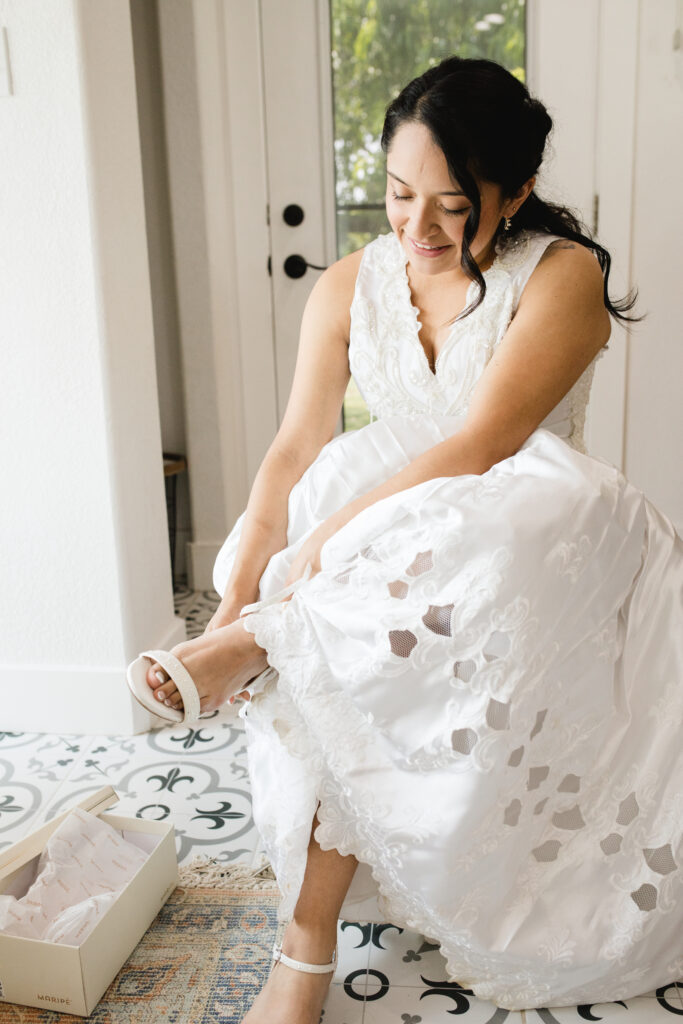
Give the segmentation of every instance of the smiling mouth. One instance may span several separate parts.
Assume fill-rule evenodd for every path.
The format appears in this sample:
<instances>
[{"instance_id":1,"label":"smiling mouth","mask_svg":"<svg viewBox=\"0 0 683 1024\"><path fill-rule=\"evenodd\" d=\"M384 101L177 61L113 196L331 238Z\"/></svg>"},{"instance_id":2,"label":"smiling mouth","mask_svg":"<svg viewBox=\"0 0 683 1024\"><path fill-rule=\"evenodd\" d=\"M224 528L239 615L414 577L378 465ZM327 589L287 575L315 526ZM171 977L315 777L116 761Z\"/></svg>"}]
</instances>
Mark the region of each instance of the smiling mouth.
<instances>
[{"instance_id":1,"label":"smiling mouth","mask_svg":"<svg viewBox=\"0 0 683 1024\"><path fill-rule=\"evenodd\" d=\"M436 246L423 244L416 241L408 236L410 243L417 251L421 251L427 253L439 252L451 246L448 244Z\"/></svg>"}]
</instances>

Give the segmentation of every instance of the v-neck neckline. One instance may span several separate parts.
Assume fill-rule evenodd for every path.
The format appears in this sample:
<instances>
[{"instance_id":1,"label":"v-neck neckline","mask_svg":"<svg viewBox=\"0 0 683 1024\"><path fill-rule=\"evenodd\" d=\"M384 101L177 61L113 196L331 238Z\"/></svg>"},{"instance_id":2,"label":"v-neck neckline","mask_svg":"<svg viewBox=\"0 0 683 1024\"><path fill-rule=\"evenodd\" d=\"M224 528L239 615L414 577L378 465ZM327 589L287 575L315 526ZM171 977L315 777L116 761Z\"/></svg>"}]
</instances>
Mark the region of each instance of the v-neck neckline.
<instances>
[{"instance_id":1,"label":"v-neck neckline","mask_svg":"<svg viewBox=\"0 0 683 1024\"><path fill-rule=\"evenodd\" d=\"M397 244L403 259L401 271L405 288L405 293L408 305L415 318L415 326L414 339L422 356L424 369L433 383L438 382L438 368L443 354L451 346L459 325L467 322L480 311L486 300L489 293L488 284L488 275L500 268L505 256L505 251L496 253L491 265L481 273L488 287L482 303L469 317L464 320L455 319L450 325L450 329L434 361L434 370L432 368L419 335L423 325L420 319L420 310L414 304L412 300L412 293L407 268L409 260L398 238L394 235ZM471 304L475 287L478 282L471 280L467 288L464 305L458 316Z\"/></svg>"}]
</instances>

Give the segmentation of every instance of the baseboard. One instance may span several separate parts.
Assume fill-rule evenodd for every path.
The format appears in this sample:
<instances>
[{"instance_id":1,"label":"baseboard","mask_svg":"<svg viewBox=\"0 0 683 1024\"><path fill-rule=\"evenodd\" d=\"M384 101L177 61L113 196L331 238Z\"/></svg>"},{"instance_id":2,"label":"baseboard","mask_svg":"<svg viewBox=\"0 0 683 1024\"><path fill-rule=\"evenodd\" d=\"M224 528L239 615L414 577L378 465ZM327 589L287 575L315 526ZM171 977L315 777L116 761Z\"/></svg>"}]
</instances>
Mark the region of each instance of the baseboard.
<instances>
[{"instance_id":1,"label":"baseboard","mask_svg":"<svg viewBox=\"0 0 683 1024\"><path fill-rule=\"evenodd\" d=\"M125 680L126 666L137 655L134 651L126 663L114 668L105 666L25 665L0 665L0 731L103 735L132 735L148 731L151 727L160 725L162 720L144 709L132 696ZM175 617L171 628L159 644L151 644L143 649L169 649L186 639L185 620Z\"/></svg>"},{"instance_id":2,"label":"baseboard","mask_svg":"<svg viewBox=\"0 0 683 1024\"><path fill-rule=\"evenodd\" d=\"M194 590L216 592L213 583L213 570L215 562L223 544L203 542L189 542L186 546L188 588Z\"/></svg>"}]
</instances>

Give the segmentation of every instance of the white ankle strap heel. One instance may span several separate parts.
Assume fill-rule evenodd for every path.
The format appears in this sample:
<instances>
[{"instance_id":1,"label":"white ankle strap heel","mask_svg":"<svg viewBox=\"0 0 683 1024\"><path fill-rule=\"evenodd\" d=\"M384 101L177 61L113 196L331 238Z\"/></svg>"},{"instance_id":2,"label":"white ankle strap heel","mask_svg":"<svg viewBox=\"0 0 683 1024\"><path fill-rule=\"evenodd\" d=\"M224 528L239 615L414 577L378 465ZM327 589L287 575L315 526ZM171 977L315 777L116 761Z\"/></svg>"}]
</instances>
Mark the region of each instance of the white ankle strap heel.
<instances>
[{"instance_id":1,"label":"white ankle strap heel","mask_svg":"<svg viewBox=\"0 0 683 1024\"><path fill-rule=\"evenodd\" d=\"M329 964L312 964L299 961L289 957L283 953L281 947L275 943L273 951L273 959L277 962L279 961L288 966L297 970L312 973L325 973L336 970L337 962L337 947L335 947L332 960Z\"/></svg>"}]
</instances>

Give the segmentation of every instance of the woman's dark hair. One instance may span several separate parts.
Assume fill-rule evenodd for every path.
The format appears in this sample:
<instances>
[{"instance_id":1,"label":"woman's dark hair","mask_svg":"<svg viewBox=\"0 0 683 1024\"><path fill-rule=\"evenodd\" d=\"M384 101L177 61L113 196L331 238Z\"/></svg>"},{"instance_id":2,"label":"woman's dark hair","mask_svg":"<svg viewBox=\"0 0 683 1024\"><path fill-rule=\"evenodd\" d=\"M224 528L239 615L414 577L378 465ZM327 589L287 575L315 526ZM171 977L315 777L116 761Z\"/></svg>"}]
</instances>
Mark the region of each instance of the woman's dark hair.
<instances>
[{"instance_id":1,"label":"woman's dark hair","mask_svg":"<svg viewBox=\"0 0 683 1024\"><path fill-rule=\"evenodd\" d=\"M451 56L411 81L387 108L381 140L382 149L387 153L398 127L406 123L422 123L444 154L451 176L469 199L471 207L464 229L461 264L467 275L479 285L479 296L460 316L469 315L484 299L486 283L469 247L478 230L481 208L477 179L500 185L503 198L512 198L539 169L552 121L544 105L530 96L526 86L499 64L485 59L468 59ZM637 295L635 291L618 301L611 301L607 292L611 258L607 250L593 239L588 230L570 209L544 201L533 190L514 216L509 235L511 239L523 229L538 230L564 237L592 250L596 255L604 276L604 303L610 314L622 321L635 321L643 318L624 315L635 306ZM502 233L502 220L495 239Z\"/></svg>"}]
</instances>

